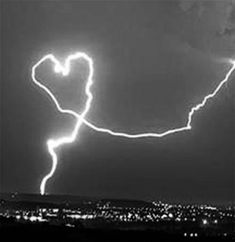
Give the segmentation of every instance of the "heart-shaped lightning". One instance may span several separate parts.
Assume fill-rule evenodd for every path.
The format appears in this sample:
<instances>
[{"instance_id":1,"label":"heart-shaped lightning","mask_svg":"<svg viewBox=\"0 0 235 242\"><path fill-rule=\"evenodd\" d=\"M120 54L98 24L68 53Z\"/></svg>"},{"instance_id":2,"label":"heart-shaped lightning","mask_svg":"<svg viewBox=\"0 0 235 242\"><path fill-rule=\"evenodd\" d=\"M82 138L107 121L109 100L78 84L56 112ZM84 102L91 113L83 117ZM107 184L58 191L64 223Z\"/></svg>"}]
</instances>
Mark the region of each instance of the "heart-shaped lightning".
<instances>
[{"instance_id":1,"label":"heart-shaped lightning","mask_svg":"<svg viewBox=\"0 0 235 242\"><path fill-rule=\"evenodd\" d=\"M53 175L55 171L58 162L58 158L55 149L66 143L72 143L76 138L82 123L84 119L90 108L93 97L90 88L93 83L93 75L94 71L93 64L93 60L89 56L82 52L78 52L74 54L67 57L63 65L51 54L44 56L37 64L33 66L32 71L32 78L35 84L36 84L46 92L51 97L57 108L61 113L65 113L70 114L75 117L76 117L77 121L75 126L71 134L67 136L56 139L49 139L47 142L48 150L52 158L52 167L50 171L43 179L40 186L40 190L41 194L45 194L45 186L47 182ZM89 72L88 77L85 88L85 91L87 98L83 111L79 114L69 109L63 109L49 88L42 84L38 81L35 76L36 70L41 64L47 60L50 60L54 65L54 71L63 75L63 76L67 76L70 72L71 62L78 59L84 59L88 64L89 68Z\"/></svg>"}]
</instances>

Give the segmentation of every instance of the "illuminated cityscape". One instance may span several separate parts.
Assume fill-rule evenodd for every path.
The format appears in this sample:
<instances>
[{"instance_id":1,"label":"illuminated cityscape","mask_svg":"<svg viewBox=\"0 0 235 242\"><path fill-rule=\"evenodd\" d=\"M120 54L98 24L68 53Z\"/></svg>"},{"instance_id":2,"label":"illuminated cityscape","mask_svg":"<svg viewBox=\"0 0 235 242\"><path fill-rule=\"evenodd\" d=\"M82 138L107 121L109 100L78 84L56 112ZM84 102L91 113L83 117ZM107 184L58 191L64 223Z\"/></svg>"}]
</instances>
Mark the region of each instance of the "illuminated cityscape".
<instances>
[{"instance_id":1,"label":"illuminated cityscape","mask_svg":"<svg viewBox=\"0 0 235 242\"><path fill-rule=\"evenodd\" d=\"M1 221L8 223L7 219L17 224L44 224L51 226L66 227L77 231L93 229L114 230L122 231L126 229L133 231L142 230L149 230L183 237L218 238L234 238L234 207L230 206L224 207L205 205L190 205L170 204L162 202L150 202L126 200L105 199L97 200L91 199L81 200L75 203L66 201L66 197L60 196L47 196L43 199L35 195L24 195L12 194L6 196L2 195L0 210ZM28 201L20 200L28 198ZM41 201L36 202L37 198ZM53 199L56 203L52 203Z\"/></svg>"}]
</instances>

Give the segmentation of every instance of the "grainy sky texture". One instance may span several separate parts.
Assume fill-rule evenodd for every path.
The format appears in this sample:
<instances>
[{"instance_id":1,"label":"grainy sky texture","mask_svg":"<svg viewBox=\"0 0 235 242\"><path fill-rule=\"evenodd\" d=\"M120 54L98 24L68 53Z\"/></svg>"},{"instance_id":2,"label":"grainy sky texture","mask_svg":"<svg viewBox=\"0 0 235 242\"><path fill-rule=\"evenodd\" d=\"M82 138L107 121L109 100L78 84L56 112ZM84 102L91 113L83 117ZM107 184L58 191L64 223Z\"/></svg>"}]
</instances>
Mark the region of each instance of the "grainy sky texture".
<instances>
[{"instance_id":1,"label":"grainy sky texture","mask_svg":"<svg viewBox=\"0 0 235 242\"><path fill-rule=\"evenodd\" d=\"M30 76L31 67L45 54L53 53L61 60L75 51L84 51L94 59L95 71L93 91L94 101L87 118L98 125L118 131L131 132L155 132L185 125L190 108L201 101L204 96L213 91L230 67L226 60L235 56L235 1L60 1L3 1L1 3L1 191L10 192L39 192L39 185L42 178L50 169L51 161L46 149L46 140L50 137L56 137L71 131L74 120L57 112L52 102L45 93L34 85ZM230 81L208 105L194 116L192 131L177 134L160 139L150 139L130 140L97 133L84 126L76 142L60 149L58 168L54 177L48 182L47 191L51 193L62 193L92 196L147 199L159 199L172 202L196 202L229 203L233 200L234 192L235 100L235 78L233 74ZM51 71L51 65L44 64L37 73L38 77L43 83L51 86L61 102L75 110L81 110L84 101L83 90L87 72L85 63L76 63L67 85Z\"/></svg>"}]
</instances>

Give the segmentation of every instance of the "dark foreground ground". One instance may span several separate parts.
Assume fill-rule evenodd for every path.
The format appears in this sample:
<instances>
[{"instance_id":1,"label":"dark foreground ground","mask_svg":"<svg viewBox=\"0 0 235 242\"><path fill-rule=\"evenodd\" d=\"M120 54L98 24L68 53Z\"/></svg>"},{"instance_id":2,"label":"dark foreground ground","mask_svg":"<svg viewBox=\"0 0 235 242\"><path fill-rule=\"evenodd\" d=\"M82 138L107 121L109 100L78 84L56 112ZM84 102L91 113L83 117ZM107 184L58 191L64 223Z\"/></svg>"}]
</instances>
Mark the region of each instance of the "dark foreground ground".
<instances>
[{"instance_id":1,"label":"dark foreground ground","mask_svg":"<svg viewBox=\"0 0 235 242\"><path fill-rule=\"evenodd\" d=\"M234 239L231 237L209 237L187 238L181 235L163 233L155 231L149 230L107 230L87 229L83 229L73 228L61 226L56 226L41 224L27 224L15 225L8 226L0 226L0 241L4 242L5 241L28 241L32 242L37 241L44 241L48 242L55 241L62 241L67 242L71 241L84 242L94 242L98 241L107 242L138 242L175 241L209 241L213 242L226 241L231 241Z\"/></svg>"}]
</instances>

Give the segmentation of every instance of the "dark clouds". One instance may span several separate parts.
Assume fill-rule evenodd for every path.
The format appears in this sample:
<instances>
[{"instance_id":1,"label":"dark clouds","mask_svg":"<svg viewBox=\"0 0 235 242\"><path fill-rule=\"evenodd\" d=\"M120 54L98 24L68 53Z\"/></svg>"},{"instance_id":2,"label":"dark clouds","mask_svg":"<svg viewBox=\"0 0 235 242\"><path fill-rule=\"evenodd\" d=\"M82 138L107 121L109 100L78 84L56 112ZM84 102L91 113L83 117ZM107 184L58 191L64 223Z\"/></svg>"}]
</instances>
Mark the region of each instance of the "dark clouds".
<instances>
[{"instance_id":1,"label":"dark clouds","mask_svg":"<svg viewBox=\"0 0 235 242\"><path fill-rule=\"evenodd\" d=\"M185 125L189 109L202 100L203 96L211 92L224 76L229 67L225 60L234 55L233 16L233 9L229 3L207 1L184 3L178 1L124 2L96 2L55 1L26 2L4 1L1 13L2 50L1 57L2 66L1 73L2 124L1 188L6 191L38 192L40 180L50 167L50 158L46 151L45 141L49 137L54 137L70 131L74 120L58 114L50 99L33 85L30 76L30 67L46 53L52 52L61 59L76 50L85 51L94 58L95 70L95 82L93 88L94 102L88 118L91 122L117 130L134 132L161 131L174 127ZM55 176L48 184L48 192L69 193L85 195L178 200L178 201L231 202L233 193L234 143L234 84L233 79L228 84L212 102L194 117L192 131L157 139L128 140L96 133L84 127L77 142L61 149L58 167ZM43 82L58 81L46 65L37 72ZM58 95L69 105L81 104L82 98L79 94L75 101L66 98L70 90L58 91ZM77 89L81 95L82 86L76 86L76 77L72 76L73 90Z\"/></svg>"},{"instance_id":2,"label":"dark clouds","mask_svg":"<svg viewBox=\"0 0 235 242\"><path fill-rule=\"evenodd\" d=\"M214 54L229 56L234 56L235 32L235 4L234 0L216 1L207 1L201 0L197 1L193 0L182 0L178 2L180 8L185 14L185 18L190 19L192 31L196 34L198 34L198 37L193 36L192 44L196 46L200 49L201 48L205 51Z\"/></svg>"}]
</instances>

